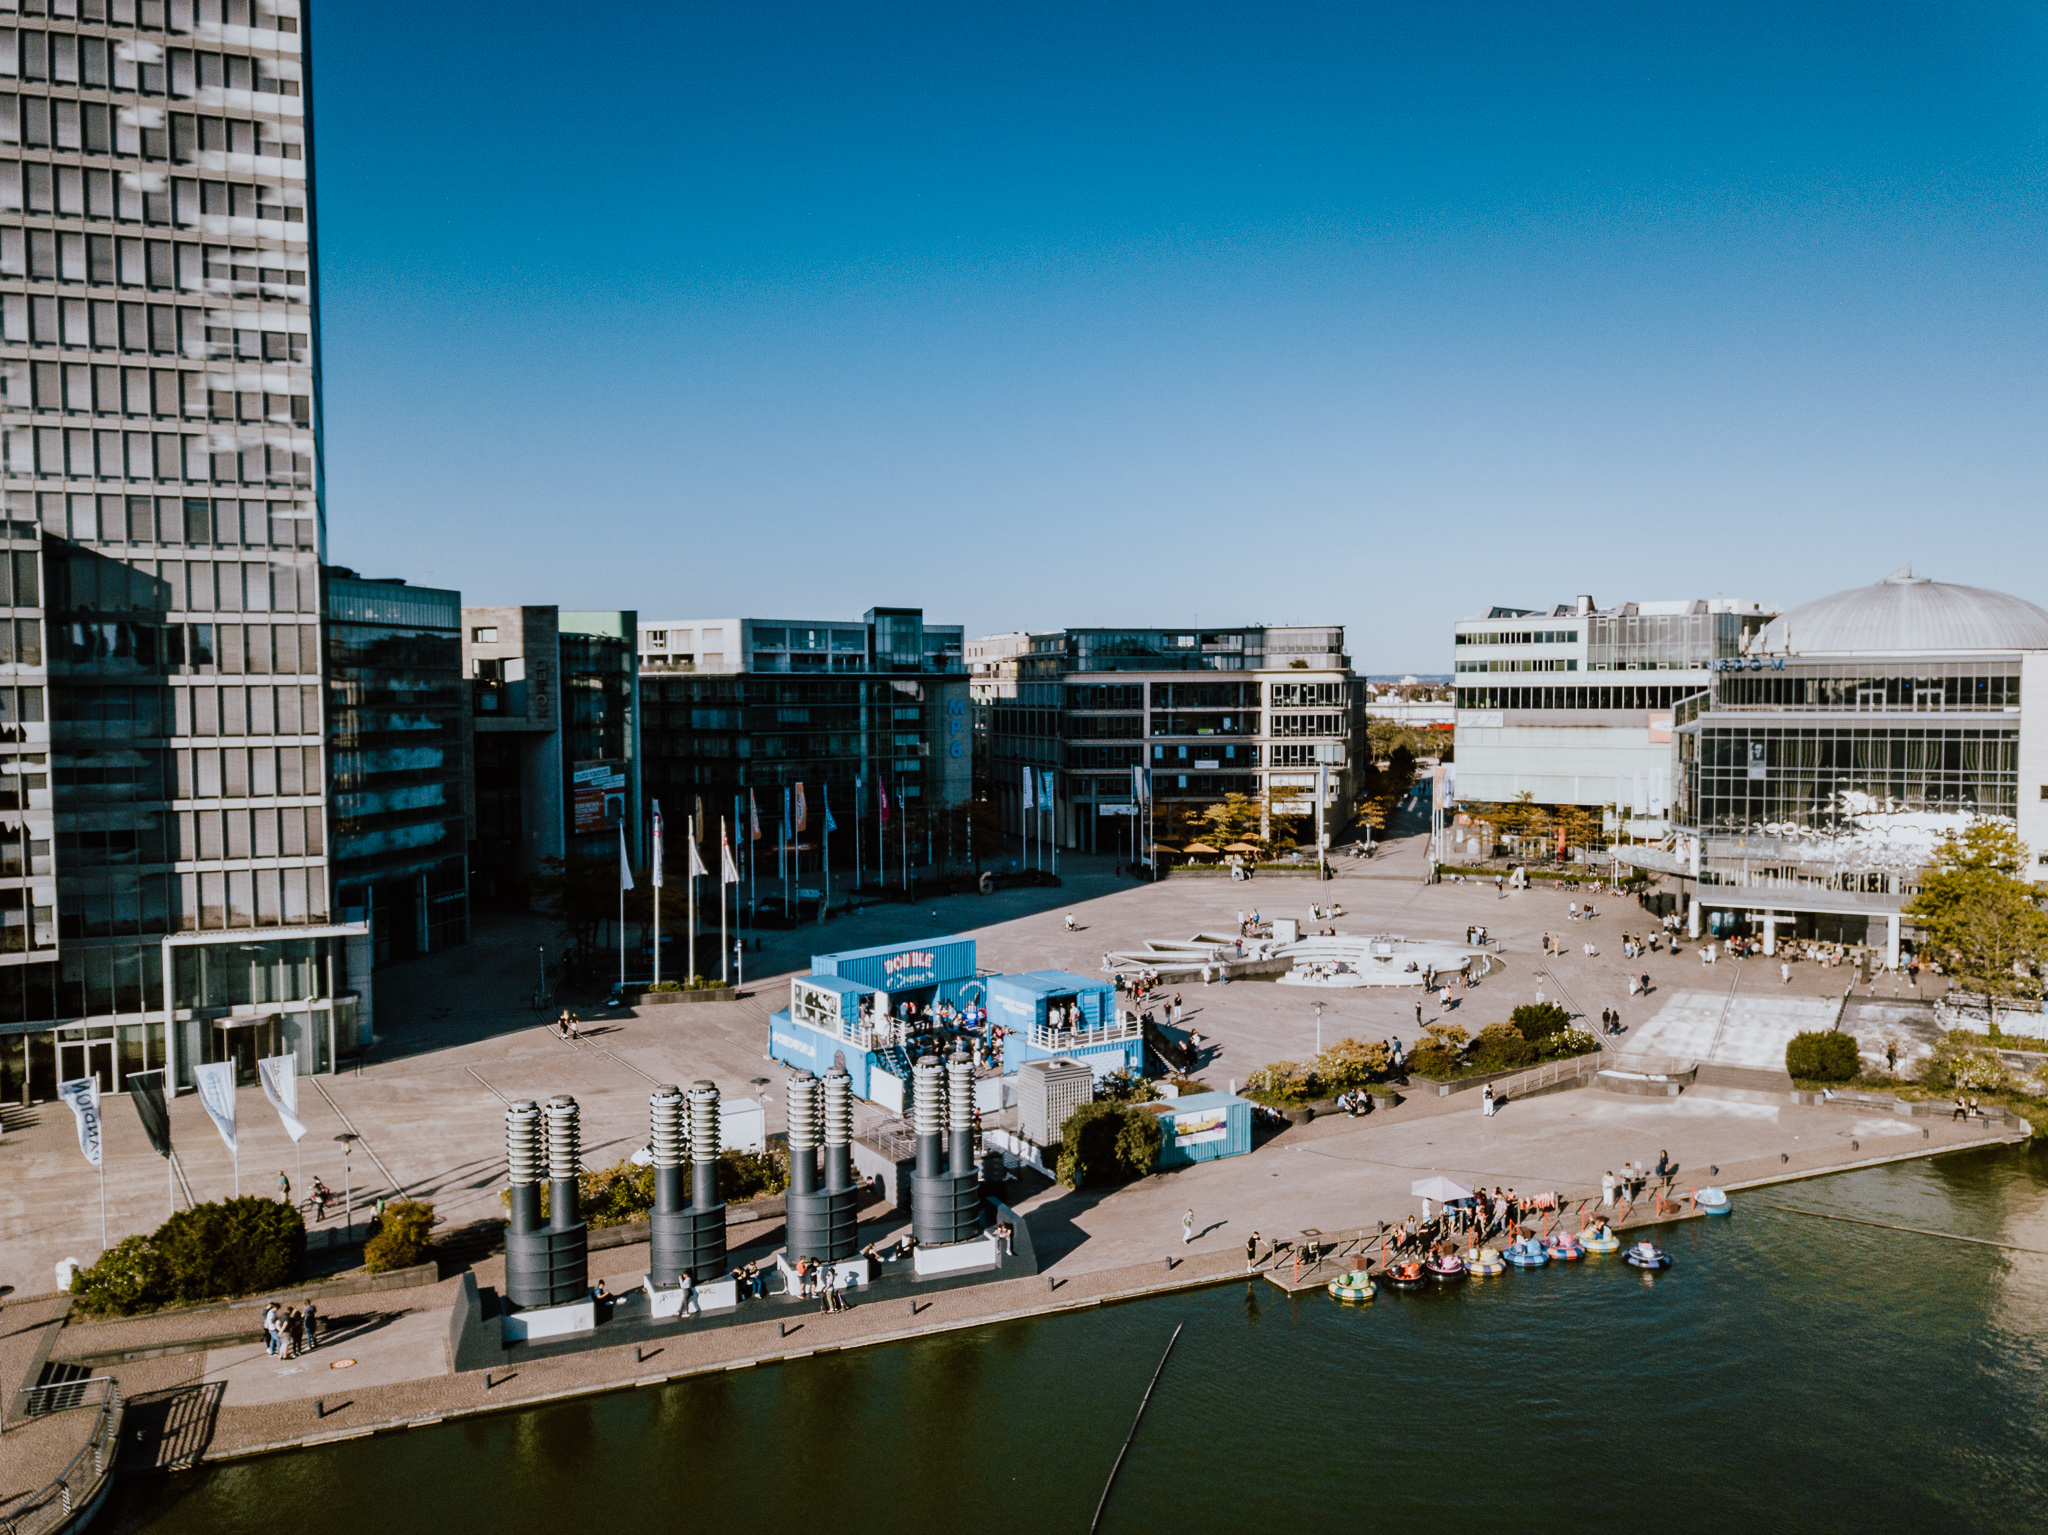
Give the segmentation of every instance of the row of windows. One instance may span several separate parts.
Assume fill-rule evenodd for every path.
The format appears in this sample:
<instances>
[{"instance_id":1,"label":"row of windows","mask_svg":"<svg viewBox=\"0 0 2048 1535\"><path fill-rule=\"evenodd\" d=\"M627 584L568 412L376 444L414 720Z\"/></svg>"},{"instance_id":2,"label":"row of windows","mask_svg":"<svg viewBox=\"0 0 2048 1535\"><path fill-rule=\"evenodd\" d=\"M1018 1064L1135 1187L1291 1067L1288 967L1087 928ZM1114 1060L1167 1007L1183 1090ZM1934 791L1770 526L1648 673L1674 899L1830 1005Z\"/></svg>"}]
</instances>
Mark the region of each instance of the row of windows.
<instances>
[{"instance_id":1,"label":"row of windows","mask_svg":"<svg viewBox=\"0 0 2048 1535\"><path fill-rule=\"evenodd\" d=\"M1257 713L1225 713L1220 711L1193 713L1153 713L1150 717L1149 735L1155 736L1257 736L1260 732L1261 716Z\"/></svg>"},{"instance_id":2,"label":"row of windows","mask_svg":"<svg viewBox=\"0 0 2048 1535\"><path fill-rule=\"evenodd\" d=\"M7 492L6 509L11 516L34 521L54 536L95 543L242 545L253 548L312 549L315 543L315 522L311 508L286 501L224 498L132 496L71 492Z\"/></svg>"},{"instance_id":3,"label":"row of windows","mask_svg":"<svg viewBox=\"0 0 2048 1535\"><path fill-rule=\"evenodd\" d=\"M1144 707L1143 684L1069 684L1065 690L1065 707L1070 710L1138 710Z\"/></svg>"},{"instance_id":4,"label":"row of windows","mask_svg":"<svg viewBox=\"0 0 2048 1535\"><path fill-rule=\"evenodd\" d=\"M321 783L320 748L307 746L182 748L167 753L174 763L175 798L195 800L286 797L320 793ZM60 758L59 782L65 781Z\"/></svg>"},{"instance_id":5,"label":"row of windows","mask_svg":"<svg viewBox=\"0 0 2048 1535\"><path fill-rule=\"evenodd\" d=\"M1271 716L1268 733L1275 737L1324 736L1345 736L1349 734L1347 717L1342 715L1310 715L1276 714Z\"/></svg>"},{"instance_id":6,"label":"row of windows","mask_svg":"<svg viewBox=\"0 0 2048 1535\"><path fill-rule=\"evenodd\" d=\"M219 379L199 371L17 361L0 364L0 397L8 405L43 411L85 412L105 415L190 416L219 421L261 423L309 429L311 395L211 388Z\"/></svg>"},{"instance_id":7,"label":"row of windows","mask_svg":"<svg viewBox=\"0 0 2048 1535\"><path fill-rule=\"evenodd\" d=\"M1266 763L1272 767L1309 766L1321 764L1342 765L1346 759L1346 748L1344 742L1330 743L1276 744L1267 748Z\"/></svg>"},{"instance_id":8,"label":"row of windows","mask_svg":"<svg viewBox=\"0 0 2048 1535\"><path fill-rule=\"evenodd\" d=\"M197 228L204 219L234 218L303 224L305 213L302 191L262 182L235 182L187 177L172 178L43 162L0 160L0 211Z\"/></svg>"},{"instance_id":9,"label":"row of windows","mask_svg":"<svg viewBox=\"0 0 2048 1535\"><path fill-rule=\"evenodd\" d=\"M1576 643L1580 636L1576 628L1545 630L1493 631L1455 634L1455 645L1500 645Z\"/></svg>"},{"instance_id":10,"label":"row of windows","mask_svg":"<svg viewBox=\"0 0 2048 1535\"><path fill-rule=\"evenodd\" d=\"M1143 746L1085 745L1068 744L1065 751L1066 765L1071 769L1113 769L1139 765L1143 758Z\"/></svg>"},{"instance_id":11,"label":"row of windows","mask_svg":"<svg viewBox=\"0 0 2048 1535\"><path fill-rule=\"evenodd\" d=\"M1877 810L1966 810L2009 817L2017 814L2018 739L2016 731L1873 729L1765 729L1711 728L1681 748L1688 754L1686 790L1695 824L1726 827L1836 825Z\"/></svg>"},{"instance_id":12,"label":"row of windows","mask_svg":"<svg viewBox=\"0 0 2048 1535\"><path fill-rule=\"evenodd\" d=\"M269 59L184 48L161 50L131 48L106 37L0 27L0 76L78 85L117 92L190 99L206 88L295 97L300 94L300 81L283 77L278 64ZM155 59L140 56L155 51Z\"/></svg>"},{"instance_id":13,"label":"row of windows","mask_svg":"<svg viewBox=\"0 0 2048 1535\"><path fill-rule=\"evenodd\" d=\"M2002 710L2020 705L2020 676L2001 674L1917 676L1775 675L1756 676L1730 673L1715 680L1715 707L1752 708L1871 710Z\"/></svg>"},{"instance_id":14,"label":"row of windows","mask_svg":"<svg viewBox=\"0 0 2048 1535\"><path fill-rule=\"evenodd\" d=\"M1124 715L1081 715L1068 717L1065 722L1066 737L1070 740L1111 740L1140 739L1144 734L1144 716L1136 714Z\"/></svg>"},{"instance_id":15,"label":"row of windows","mask_svg":"<svg viewBox=\"0 0 2048 1535\"><path fill-rule=\"evenodd\" d=\"M1336 708L1346 706L1350 700L1350 684L1342 682L1318 682L1314 683L1275 683L1270 686L1270 702L1276 708Z\"/></svg>"},{"instance_id":16,"label":"row of windows","mask_svg":"<svg viewBox=\"0 0 2048 1535\"><path fill-rule=\"evenodd\" d=\"M108 286L114 285L205 293L216 297L239 286L273 287L285 303L298 296L284 290L307 286L303 256L219 245L8 226L0 228L0 275Z\"/></svg>"},{"instance_id":17,"label":"row of windows","mask_svg":"<svg viewBox=\"0 0 2048 1535\"><path fill-rule=\"evenodd\" d=\"M1201 744L1191 745L1154 745L1151 749L1152 760L1156 763L1201 761L1257 766L1259 761L1259 748L1255 745L1240 745L1233 743Z\"/></svg>"},{"instance_id":18,"label":"row of windows","mask_svg":"<svg viewBox=\"0 0 2048 1535\"><path fill-rule=\"evenodd\" d=\"M1574 658L1526 658L1522 659L1503 659L1456 662L1456 670L1461 673L1509 673L1578 671L1578 661Z\"/></svg>"},{"instance_id":19,"label":"row of windows","mask_svg":"<svg viewBox=\"0 0 2048 1535\"><path fill-rule=\"evenodd\" d=\"M27 344L211 359L289 363L305 362L310 349L307 333L266 326L261 321L285 319L282 315L235 314L238 325L212 324L218 314L195 307L9 293L0 297L0 339Z\"/></svg>"},{"instance_id":20,"label":"row of windows","mask_svg":"<svg viewBox=\"0 0 2048 1535\"><path fill-rule=\"evenodd\" d=\"M126 561L94 556L68 558L60 563L62 585L54 592L50 608L76 613L140 610L150 612L249 612L318 613L318 571L313 565L176 559Z\"/></svg>"},{"instance_id":21,"label":"row of windows","mask_svg":"<svg viewBox=\"0 0 2048 1535\"><path fill-rule=\"evenodd\" d=\"M143 865L319 855L323 850L323 810L319 807L265 807L249 809L161 812L145 817L143 825L111 829L58 830L56 837L59 866L66 872L115 865Z\"/></svg>"},{"instance_id":22,"label":"row of windows","mask_svg":"<svg viewBox=\"0 0 2048 1535\"><path fill-rule=\"evenodd\" d=\"M78 739L180 736L315 735L322 729L318 687L308 685L272 687L65 687L56 691L58 735Z\"/></svg>"},{"instance_id":23,"label":"row of windows","mask_svg":"<svg viewBox=\"0 0 2048 1535\"><path fill-rule=\"evenodd\" d=\"M1461 710L1554 710L1577 709L1614 710L1669 710L1676 701L1701 691L1696 687L1614 685L1608 686L1456 688L1456 707Z\"/></svg>"},{"instance_id":24,"label":"row of windows","mask_svg":"<svg viewBox=\"0 0 2048 1535\"><path fill-rule=\"evenodd\" d=\"M316 630L312 626L274 625L145 624L118 621L53 625L52 663L69 670L113 674L125 671L150 671L301 676L317 672ZM17 664L41 664L24 659Z\"/></svg>"},{"instance_id":25,"label":"row of windows","mask_svg":"<svg viewBox=\"0 0 2048 1535\"><path fill-rule=\"evenodd\" d=\"M106 103L0 92L0 142L28 147L190 164L204 152L292 160L303 159L303 145L283 139L276 124L264 121L180 113L168 114L168 125L138 125L131 114Z\"/></svg>"},{"instance_id":26,"label":"row of windows","mask_svg":"<svg viewBox=\"0 0 2048 1535\"><path fill-rule=\"evenodd\" d=\"M172 874L143 874L118 866L76 880L60 879L60 935L66 939L194 931L258 929L326 921L329 915L324 871L321 867ZM155 973L154 964L145 967L145 973Z\"/></svg>"},{"instance_id":27,"label":"row of windows","mask_svg":"<svg viewBox=\"0 0 2048 1535\"><path fill-rule=\"evenodd\" d=\"M148 30L190 32L198 25L228 25L290 33L298 32L296 0L0 0L0 12L17 12L25 16L40 16L118 26L139 26Z\"/></svg>"},{"instance_id":28,"label":"row of windows","mask_svg":"<svg viewBox=\"0 0 2048 1535\"><path fill-rule=\"evenodd\" d=\"M285 445L257 443L234 450L216 449L214 436L79 428L7 428L4 447L7 473L50 478L194 481L211 484L295 487L311 486L312 455Z\"/></svg>"},{"instance_id":29,"label":"row of windows","mask_svg":"<svg viewBox=\"0 0 2048 1535\"><path fill-rule=\"evenodd\" d=\"M1151 684L1151 706L1156 709L1219 708L1255 708L1260 704L1259 684L1231 682L1169 683Z\"/></svg>"}]
</instances>

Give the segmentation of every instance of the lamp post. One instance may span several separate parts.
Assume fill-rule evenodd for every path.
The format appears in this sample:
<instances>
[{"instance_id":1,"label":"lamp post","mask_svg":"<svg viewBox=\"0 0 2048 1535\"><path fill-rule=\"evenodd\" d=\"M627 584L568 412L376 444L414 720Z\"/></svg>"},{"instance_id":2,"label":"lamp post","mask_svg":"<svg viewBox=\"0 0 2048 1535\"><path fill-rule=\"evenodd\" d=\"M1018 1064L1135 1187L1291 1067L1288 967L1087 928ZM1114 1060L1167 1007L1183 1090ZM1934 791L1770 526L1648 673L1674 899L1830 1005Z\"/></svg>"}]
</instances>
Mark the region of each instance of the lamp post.
<instances>
[{"instance_id":1,"label":"lamp post","mask_svg":"<svg viewBox=\"0 0 2048 1535\"><path fill-rule=\"evenodd\" d=\"M350 1157L353 1143L360 1137L352 1132L345 1132L335 1136L334 1140L342 1145L344 1156L345 1182L345 1214L344 1227L345 1233L352 1231L352 1168Z\"/></svg>"},{"instance_id":2,"label":"lamp post","mask_svg":"<svg viewBox=\"0 0 2048 1535\"><path fill-rule=\"evenodd\" d=\"M1322 1018L1325 1003L1318 998L1313 1004L1316 1015L1316 1043L1318 1056L1322 1053Z\"/></svg>"},{"instance_id":3,"label":"lamp post","mask_svg":"<svg viewBox=\"0 0 2048 1535\"><path fill-rule=\"evenodd\" d=\"M537 1014L544 1010L548 1002L547 974L544 945L538 945L539 983L536 995L537 999L535 1010Z\"/></svg>"}]
</instances>

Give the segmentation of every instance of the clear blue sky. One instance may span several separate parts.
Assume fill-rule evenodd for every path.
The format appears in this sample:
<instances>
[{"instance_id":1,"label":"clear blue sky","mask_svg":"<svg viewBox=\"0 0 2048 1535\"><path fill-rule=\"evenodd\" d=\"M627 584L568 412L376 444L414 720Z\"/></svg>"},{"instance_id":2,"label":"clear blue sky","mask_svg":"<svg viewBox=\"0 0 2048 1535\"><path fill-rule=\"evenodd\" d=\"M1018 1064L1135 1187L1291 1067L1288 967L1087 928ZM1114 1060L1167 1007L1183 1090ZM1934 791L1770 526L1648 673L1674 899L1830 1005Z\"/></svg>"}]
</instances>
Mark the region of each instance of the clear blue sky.
<instances>
[{"instance_id":1,"label":"clear blue sky","mask_svg":"<svg viewBox=\"0 0 2048 1535\"><path fill-rule=\"evenodd\" d=\"M467 600L698 614L854 616L872 604L912 604L974 633L1071 625L1343 621L1362 669L1447 671L1451 619L1492 605L1724 594L1795 603L1896 567L2048 600L2048 333L2048 11L2038 4L1496 5L429 5L325 0L315 26L330 557L368 573L462 588Z\"/></svg>"}]
</instances>

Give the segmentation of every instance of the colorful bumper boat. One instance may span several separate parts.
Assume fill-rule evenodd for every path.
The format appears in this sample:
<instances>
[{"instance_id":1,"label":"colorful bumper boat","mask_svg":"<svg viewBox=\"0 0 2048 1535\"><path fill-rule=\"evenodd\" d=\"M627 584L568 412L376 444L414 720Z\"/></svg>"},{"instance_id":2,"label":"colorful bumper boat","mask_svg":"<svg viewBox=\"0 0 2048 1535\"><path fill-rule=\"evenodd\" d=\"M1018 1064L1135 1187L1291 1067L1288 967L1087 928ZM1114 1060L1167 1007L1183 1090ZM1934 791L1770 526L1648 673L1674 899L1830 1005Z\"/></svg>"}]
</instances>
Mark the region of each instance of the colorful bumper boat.
<instances>
[{"instance_id":1,"label":"colorful bumper boat","mask_svg":"<svg viewBox=\"0 0 2048 1535\"><path fill-rule=\"evenodd\" d=\"M1725 1216L1731 1213L1732 1205L1725 1191L1717 1187L1708 1187L1697 1191L1694 1196L1694 1204L1704 1214L1710 1216Z\"/></svg>"},{"instance_id":2,"label":"colorful bumper boat","mask_svg":"<svg viewBox=\"0 0 2048 1535\"><path fill-rule=\"evenodd\" d=\"M1383 1270L1380 1276L1381 1281L1398 1290L1411 1291L1423 1289L1430 1281L1428 1271L1420 1260L1408 1259L1395 1262Z\"/></svg>"},{"instance_id":3,"label":"colorful bumper boat","mask_svg":"<svg viewBox=\"0 0 2048 1535\"><path fill-rule=\"evenodd\" d=\"M1552 1235L1545 1243L1546 1250L1553 1260L1566 1262L1582 1260L1586 1253L1586 1246L1576 1237L1564 1231Z\"/></svg>"},{"instance_id":4,"label":"colorful bumper boat","mask_svg":"<svg viewBox=\"0 0 2048 1535\"><path fill-rule=\"evenodd\" d=\"M1619 1251L1622 1244L1615 1233L1603 1225L1594 1228L1586 1233L1580 1238L1581 1244L1586 1251L1592 1253L1611 1253Z\"/></svg>"},{"instance_id":5,"label":"colorful bumper boat","mask_svg":"<svg viewBox=\"0 0 2048 1535\"><path fill-rule=\"evenodd\" d=\"M1445 1252L1425 1262L1425 1268L1432 1279L1439 1283L1446 1284L1462 1282L1468 1277L1466 1265L1455 1253Z\"/></svg>"},{"instance_id":6,"label":"colorful bumper boat","mask_svg":"<svg viewBox=\"0 0 2048 1535\"><path fill-rule=\"evenodd\" d=\"M1550 1256L1540 1241L1533 1237L1525 1237L1516 1241L1503 1250L1503 1257L1507 1263L1523 1268L1542 1266L1550 1262Z\"/></svg>"},{"instance_id":7,"label":"colorful bumper boat","mask_svg":"<svg viewBox=\"0 0 2048 1535\"><path fill-rule=\"evenodd\" d=\"M1330 1281L1327 1286L1328 1293L1334 1298L1348 1302L1369 1302L1375 1297L1376 1290L1368 1274L1363 1271L1346 1271Z\"/></svg>"},{"instance_id":8,"label":"colorful bumper boat","mask_svg":"<svg viewBox=\"0 0 2048 1535\"><path fill-rule=\"evenodd\" d=\"M1646 1239L1626 1249L1623 1254L1624 1261L1633 1266L1644 1269L1659 1270L1670 1268L1673 1260L1670 1255Z\"/></svg>"},{"instance_id":9,"label":"colorful bumper boat","mask_svg":"<svg viewBox=\"0 0 2048 1535\"><path fill-rule=\"evenodd\" d=\"M1506 1265L1497 1249L1486 1247L1470 1250L1466 1253L1463 1261L1468 1274L1475 1277L1490 1277L1504 1273Z\"/></svg>"}]
</instances>

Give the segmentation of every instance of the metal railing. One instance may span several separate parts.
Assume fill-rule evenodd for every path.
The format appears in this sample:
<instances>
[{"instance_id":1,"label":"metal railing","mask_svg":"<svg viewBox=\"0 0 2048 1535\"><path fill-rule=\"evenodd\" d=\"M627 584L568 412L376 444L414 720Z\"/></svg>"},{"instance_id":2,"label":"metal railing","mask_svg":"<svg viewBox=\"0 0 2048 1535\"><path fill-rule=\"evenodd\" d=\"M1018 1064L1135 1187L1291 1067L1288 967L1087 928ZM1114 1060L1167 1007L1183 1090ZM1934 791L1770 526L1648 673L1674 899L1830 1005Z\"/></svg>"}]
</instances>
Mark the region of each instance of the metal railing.
<instances>
[{"instance_id":1,"label":"metal railing","mask_svg":"<svg viewBox=\"0 0 2048 1535\"><path fill-rule=\"evenodd\" d=\"M123 1407L118 1384L112 1377L101 1376L82 1381L26 1388L22 1395L52 1391L77 1392L86 1387L98 1387L97 1402L78 1401L72 1409L91 1405L97 1414L90 1435L58 1477L11 1512L0 1517L0 1535L43 1535L64 1525L79 1511L90 1508L103 1493L117 1454Z\"/></svg>"},{"instance_id":2,"label":"metal railing","mask_svg":"<svg viewBox=\"0 0 2048 1535\"><path fill-rule=\"evenodd\" d=\"M1573 1077L1590 1076L1597 1070L1601 1056L1593 1055L1567 1058L1548 1063L1494 1084L1496 1097L1512 1098Z\"/></svg>"},{"instance_id":3,"label":"metal railing","mask_svg":"<svg viewBox=\"0 0 2048 1535\"><path fill-rule=\"evenodd\" d=\"M1033 1023L1030 1032L1031 1043L1039 1049L1066 1050L1141 1038L1142 1026L1139 1022L1121 1022L1099 1027L1070 1027L1056 1028L1047 1024Z\"/></svg>"}]
</instances>

